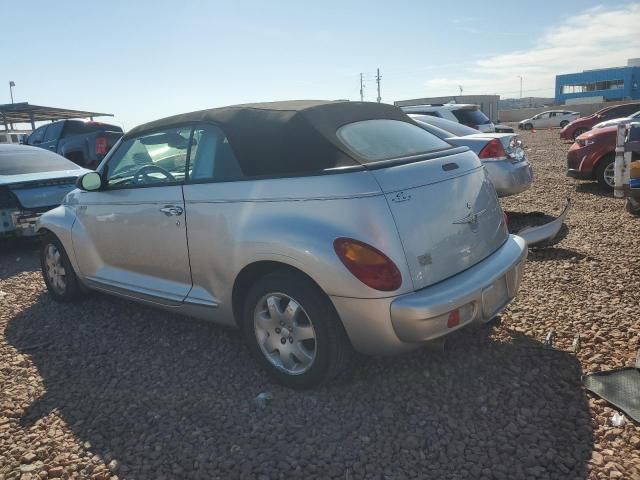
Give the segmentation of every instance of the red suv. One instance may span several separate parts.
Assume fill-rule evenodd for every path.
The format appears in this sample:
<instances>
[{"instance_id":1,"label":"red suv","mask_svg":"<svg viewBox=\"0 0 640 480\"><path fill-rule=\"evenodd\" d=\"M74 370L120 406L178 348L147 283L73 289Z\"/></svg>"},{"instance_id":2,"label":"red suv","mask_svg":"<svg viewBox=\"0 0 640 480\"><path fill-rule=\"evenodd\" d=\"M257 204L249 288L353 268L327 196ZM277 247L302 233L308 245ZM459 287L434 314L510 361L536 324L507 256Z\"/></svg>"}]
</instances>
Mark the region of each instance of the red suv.
<instances>
[{"instance_id":1,"label":"red suv","mask_svg":"<svg viewBox=\"0 0 640 480\"><path fill-rule=\"evenodd\" d=\"M627 117L640 110L640 103L631 103L627 104L619 105L604 108L588 116L582 117L575 120L570 123L563 128L560 133L560 138L567 140L574 140L579 136L591 129L594 125L603 121L623 117Z\"/></svg>"}]
</instances>

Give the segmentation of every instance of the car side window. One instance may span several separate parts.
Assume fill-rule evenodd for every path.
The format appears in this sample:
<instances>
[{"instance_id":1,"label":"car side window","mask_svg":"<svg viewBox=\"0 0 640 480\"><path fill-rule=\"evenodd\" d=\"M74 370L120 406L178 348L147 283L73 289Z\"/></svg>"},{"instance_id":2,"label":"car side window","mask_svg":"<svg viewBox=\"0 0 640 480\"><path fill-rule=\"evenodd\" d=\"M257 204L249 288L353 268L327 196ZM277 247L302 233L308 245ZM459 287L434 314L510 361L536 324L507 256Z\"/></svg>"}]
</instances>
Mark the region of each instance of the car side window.
<instances>
[{"instance_id":1,"label":"car side window","mask_svg":"<svg viewBox=\"0 0 640 480\"><path fill-rule=\"evenodd\" d=\"M107 167L107 185L111 188L138 186L159 186L169 183L182 182L185 176L191 131L191 127L178 127L155 132L128 139L122 142L109 160Z\"/></svg>"},{"instance_id":2,"label":"car side window","mask_svg":"<svg viewBox=\"0 0 640 480\"><path fill-rule=\"evenodd\" d=\"M44 142L48 142L50 141L57 140L60 135L62 129L64 125L64 122L54 122L49 125L46 131L44 138Z\"/></svg>"},{"instance_id":3,"label":"car side window","mask_svg":"<svg viewBox=\"0 0 640 480\"><path fill-rule=\"evenodd\" d=\"M38 128L31 133L28 139L28 144L31 145L36 145L42 142L48 125L46 125Z\"/></svg>"},{"instance_id":4,"label":"car side window","mask_svg":"<svg viewBox=\"0 0 640 480\"><path fill-rule=\"evenodd\" d=\"M188 171L188 179L193 180L230 181L242 179L244 175L231 146L224 132L218 127L211 125L200 125L194 127Z\"/></svg>"}]
</instances>

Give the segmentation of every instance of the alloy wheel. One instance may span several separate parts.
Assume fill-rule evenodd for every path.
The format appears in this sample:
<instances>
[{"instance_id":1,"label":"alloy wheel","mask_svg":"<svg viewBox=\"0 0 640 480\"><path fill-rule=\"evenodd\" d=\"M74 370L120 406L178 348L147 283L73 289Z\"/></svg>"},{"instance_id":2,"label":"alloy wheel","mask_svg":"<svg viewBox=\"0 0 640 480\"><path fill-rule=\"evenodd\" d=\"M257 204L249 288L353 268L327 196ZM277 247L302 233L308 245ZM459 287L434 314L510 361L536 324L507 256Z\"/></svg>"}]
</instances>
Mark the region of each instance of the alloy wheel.
<instances>
[{"instance_id":1,"label":"alloy wheel","mask_svg":"<svg viewBox=\"0 0 640 480\"><path fill-rule=\"evenodd\" d=\"M45 262L47 278L51 287L57 294L62 295L64 294L67 286L66 277L66 272L62 260L62 256L55 244L48 244L45 250Z\"/></svg>"},{"instance_id":2,"label":"alloy wheel","mask_svg":"<svg viewBox=\"0 0 640 480\"><path fill-rule=\"evenodd\" d=\"M608 165L605 168L603 172L603 177L606 184L612 188L614 188L615 184L615 162L613 162Z\"/></svg>"},{"instance_id":3,"label":"alloy wheel","mask_svg":"<svg viewBox=\"0 0 640 480\"><path fill-rule=\"evenodd\" d=\"M290 375L299 375L306 372L313 364L316 357L317 347L316 334L309 316L297 301L284 293L268 293L261 298L254 311L254 331L257 342L262 352L272 365Z\"/></svg>"}]
</instances>

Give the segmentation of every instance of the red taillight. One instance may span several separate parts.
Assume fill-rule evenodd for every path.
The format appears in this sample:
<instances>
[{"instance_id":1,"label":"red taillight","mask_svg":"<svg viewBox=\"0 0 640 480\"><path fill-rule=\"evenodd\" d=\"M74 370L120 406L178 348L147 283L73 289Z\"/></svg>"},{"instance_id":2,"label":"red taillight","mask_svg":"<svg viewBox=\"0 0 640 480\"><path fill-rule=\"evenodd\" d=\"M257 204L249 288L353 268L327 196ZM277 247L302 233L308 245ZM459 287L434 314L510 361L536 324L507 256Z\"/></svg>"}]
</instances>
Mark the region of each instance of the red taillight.
<instances>
[{"instance_id":1,"label":"red taillight","mask_svg":"<svg viewBox=\"0 0 640 480\"><path fill-rule=\"evenodd\" d=\"M447 325L448 328L452 328L459 325L460 321L460 313L458 309L451 311L448 316Z\"/></svg>"},{"instance_id":2,"label":"red taillight","mask_svg":"<svg viewBox=\"0 0 640 480\"><path fill-rule=\"evenodd\" d=\"M492 139L483 148L477 156L481 159L497 158L506 157L506 152L501 142L497 139Z\"/></svg>"},{"instance_id":3,"label":"red taillight","mask_svg":"<svg viewBox=\"0 0 640 480\"><path fill-rule=\"evenodd\" d=\"M107 139L104 137L97 137L96 140L95 146L96 154L101 155L106 155L108 149L107 146Z\"/></svg>"},{"instance_id":4,"label":"red taillight","mask_svg":"<svg viewBox=\"0 0 640 480\"><path fill-rule=\"evenodd\" d=\"M368 286L377 290L384 291L393 291L398 289L402 282L401 274L396 265L384 254L372 246L356 240L348 238L339 238L334 241L334 248L338 257L349 271L362 282Z\"/></svg>"}]
</instances>

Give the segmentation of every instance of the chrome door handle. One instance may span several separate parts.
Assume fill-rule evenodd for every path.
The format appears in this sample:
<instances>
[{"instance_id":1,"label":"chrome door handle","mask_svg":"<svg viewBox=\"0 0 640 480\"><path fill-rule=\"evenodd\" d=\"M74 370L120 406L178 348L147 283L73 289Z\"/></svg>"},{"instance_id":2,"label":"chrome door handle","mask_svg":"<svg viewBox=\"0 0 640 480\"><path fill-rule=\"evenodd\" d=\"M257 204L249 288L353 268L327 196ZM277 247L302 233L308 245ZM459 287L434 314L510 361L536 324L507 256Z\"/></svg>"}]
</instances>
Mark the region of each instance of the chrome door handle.
<instances>
[{"instance_id":1,"label":"chrome door handle","mask_svg":"<svg viewBox=\"0 0 640 480\"><path fill-rule=\"evenodd\" d=\"M167 205L159 210L168 216L179 216L183 214L183 208L176 206Z\"/></svg>"}]
</instances>

